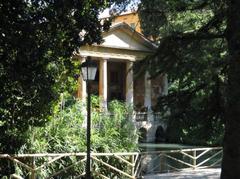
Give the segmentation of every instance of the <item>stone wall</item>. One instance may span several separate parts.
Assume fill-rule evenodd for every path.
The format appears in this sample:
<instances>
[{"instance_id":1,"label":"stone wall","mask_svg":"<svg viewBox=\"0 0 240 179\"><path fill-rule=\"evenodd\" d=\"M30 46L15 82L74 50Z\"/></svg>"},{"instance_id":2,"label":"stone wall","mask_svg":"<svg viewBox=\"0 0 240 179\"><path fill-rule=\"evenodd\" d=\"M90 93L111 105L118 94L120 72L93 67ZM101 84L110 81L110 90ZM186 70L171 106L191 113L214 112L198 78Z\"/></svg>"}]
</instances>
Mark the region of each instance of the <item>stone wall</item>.
<instances>
[{"instance_id":1,"label":"stone wall","mask_svg":"<svg viewBox=\"0 0 240 179\"><path fill-rule=\"evenodd\" d=\"M164 86L164 76L162 75L160 75L155 78L151 80L152 88L151 95L152 93L152 106L154 107L157 103L159 97L163 94Z\"/></svg>"},{"instance_id":2,"label":"stone wall","mask_svg":"<svg viewBox=\"0 0 240 179\"><path fill-rule=\"evenodd\" d=\"M145 82L144 75L142 75L135 79L134 80L134 105L135 105L137 109L142 109L144 108L144 104L145 86ZM164 82L164 76L162 75L160 75L155 78L151 80L151 96L152 106L154 107L157 103L158 98L162 95L163 95L164 87L165 83Z\"/></svg>"}]
</instances>

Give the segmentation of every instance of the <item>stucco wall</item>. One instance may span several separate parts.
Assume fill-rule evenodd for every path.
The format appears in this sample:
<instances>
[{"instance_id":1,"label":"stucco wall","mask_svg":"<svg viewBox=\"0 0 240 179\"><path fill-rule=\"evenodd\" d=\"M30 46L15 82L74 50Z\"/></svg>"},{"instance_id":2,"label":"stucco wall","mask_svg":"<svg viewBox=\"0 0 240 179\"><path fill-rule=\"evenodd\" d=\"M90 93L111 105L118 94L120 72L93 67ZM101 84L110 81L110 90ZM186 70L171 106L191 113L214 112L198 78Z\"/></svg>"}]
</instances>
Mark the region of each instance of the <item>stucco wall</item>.
<instances>
[{"instance_id":1,"label":"stucco wall","mask_svg":"<svg viewBox=\"0 0 240 179\"><path fill-rule=\"evenodd\" d=\"M144 75L139 76L139 77L134 79L134 105L139 108L143 109L144 107L144 102L145 88L145 84ZM160 75L155 78L151 80L151 94L152 106L154 107L157 103L158 97L162 95L164 87L164 81L163 75Z\"/></svg>"},{"instance_id":2,"label":"stucco wall","mask_svg":"<svg viewBox=\"0 0 240 179\"><path fill-rule=\"evenodd\" d=\"M138 14L135 12L130 13L121 15L120 15L114 18L112 23L124 22L131 26L131 25L135 24L135 30L140 33L141 33L141 30L139 18Z\"/></svg>"},{"instance_id":3,"label":"stucco wall","mask_svg":"<svg viewBox=\"0 0 240 179\"><path fill-rule=\"evenodd\" d=\"M152 88L151 92L152 96L152 106L155 106L157 103L158 97L160 97L162 95L164 87L163 75L160 75L156 77L157 78L152 79L151 84L152 84Z\"/></svg>"},{"instance_id":4,"label":"stucco wall","mask_svg":"<svg viewBox=\"0 0 240 179\"><path fill-rule=\"evenodd\" d=\"M140 108L144 106L144 98L145 90L144 79L144 75L142 75L134 79L134 105L138 108Z\"/></svg>"}]
</instances>

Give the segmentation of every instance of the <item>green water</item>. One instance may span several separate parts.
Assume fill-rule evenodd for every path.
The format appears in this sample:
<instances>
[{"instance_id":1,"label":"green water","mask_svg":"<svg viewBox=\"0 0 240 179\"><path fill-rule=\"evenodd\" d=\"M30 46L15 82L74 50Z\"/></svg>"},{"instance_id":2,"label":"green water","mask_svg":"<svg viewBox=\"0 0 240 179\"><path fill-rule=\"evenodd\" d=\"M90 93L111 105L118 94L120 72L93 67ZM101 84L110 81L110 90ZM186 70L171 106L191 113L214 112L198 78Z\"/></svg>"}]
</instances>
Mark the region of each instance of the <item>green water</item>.
<instances>
[{"instance_id":1,"label":"green water","mask_svg":"<svg viewBox=\"0 0 240 179\"><path fill-rule=\"evenodd\" d=\"M162 155L160 156L158 151L167 151L174 150L189 149L198 148L202 148L205 146L182 145L184 144L162 143L158 144L154 143L140 143L139 146L140 151L145 152L150 152L144 157L148 158L145 160L148 161L146 169L143 171L146 173L161 173L168 172L172 170L179 169L189 168L189 165L184 164L178 161L182 161L191 165L194 163L193 159L179 152L172 152L166 153L168 156ZM210 157L214 155L214 151L209 151L209 152L199 158L195 162L201 163ZM209 166L219 160L219 156L217 156L205 163L204 165ZM193 151L188 151L187 154L192 156L194 155ZM196 151L195 155L199 155L204 151ZM151 151L155 151L152 154ZM177 160L173 160L174 157ZM169 156L172 157L173 158L169 158Z\"/></svg>"},{"instance_id":2,"label":"green water","mask_svg":"<svg viewBox=\"0 0 240 179\"><path fill-rule=\"evenodd\" d=\"M144 157L146 157L148 161L146 168L145 166L144 174L145 173L162 173L167 172L172 169L168 165L173 166L176 168L183 168L182 164L166 157L164 156L157 156L160 154L151 154ZM155 151L153 152L159 151L163 151L176 150L185 149L196 148L197 146L188 145L169 143L140 143L139 146L140 151L144 152L148 152ZM182 154L178 153L168 153L170 156L175 158L179 160L183 160L186 162L191 162L188 160L184 159L184 157Z\"/></svg>"}]
</instances>

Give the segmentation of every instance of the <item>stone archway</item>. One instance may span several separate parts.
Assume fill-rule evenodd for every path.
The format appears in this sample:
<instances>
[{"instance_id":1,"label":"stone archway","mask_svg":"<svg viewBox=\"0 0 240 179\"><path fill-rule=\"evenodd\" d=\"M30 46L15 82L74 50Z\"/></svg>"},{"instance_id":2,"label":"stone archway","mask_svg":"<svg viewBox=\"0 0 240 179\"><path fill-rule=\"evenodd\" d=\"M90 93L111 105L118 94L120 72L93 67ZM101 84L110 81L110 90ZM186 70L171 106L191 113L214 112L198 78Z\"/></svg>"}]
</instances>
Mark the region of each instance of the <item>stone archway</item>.
<instances>
[{"instance_id":1,"label":"stone archway","mask_svg":"<svg viewBox=\"0 0 240 179\"><path fill-rule=\"evenodd\" d=\"M139 130L139 135L138 142L141 143L147 142L147 129L143 127L142 126Z\"/></svg>"},{"instance_id":2,"label":"stone archway","mask_svg":"<svg viewBox=\"0 0 240 179\"><path fill-rule=\"evenodd\" d=\"M155 142L158 143L165 142L166 140L166 134L164 129L163 126L159 125L157 128L155 135Z\"/></svg>"}]
</instances>

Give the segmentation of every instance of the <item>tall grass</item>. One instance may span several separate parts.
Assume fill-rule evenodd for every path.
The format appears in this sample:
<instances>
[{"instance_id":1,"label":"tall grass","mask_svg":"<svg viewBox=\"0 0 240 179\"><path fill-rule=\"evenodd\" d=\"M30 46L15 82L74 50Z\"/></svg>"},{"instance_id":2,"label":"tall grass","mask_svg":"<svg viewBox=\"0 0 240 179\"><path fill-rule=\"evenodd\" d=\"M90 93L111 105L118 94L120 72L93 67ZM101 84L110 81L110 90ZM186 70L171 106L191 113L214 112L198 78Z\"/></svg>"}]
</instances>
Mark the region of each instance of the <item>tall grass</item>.
<instances>
[{"instance_id":1,"label":"tall grass","mask_svg":"<svg viewBox=\"0 0 240 179\"><path fill-rule=\"evenodd\" d=\"M79 152L86 152L86 105L80 100L68 101L70 102L65 101L65 108L62 104L58 106L54 115L50 121L45 127L33 128L29 131L31 135L30 141L21 149L21 153L56 153ZM102 112L99 106L99 99L95 96L92 100L92 107L91 146L92 152L128 152L137 150L137 137L136 130L131 120L132 108L118 101L112 101L109 105L109 110ZM72 163L76 162L79 158L74 157L65 158L49 166L44 170L38 173L38 174L42 179L54 171L59 170ZM77 165L77 167L73 167L65 173L61 174L61 178L68 178L68 176L75 176L81 173L84 169L84 165ZM101 159L124 169L125 166L120 162L107 157ZM99 169L108 176L108 169L94 163L95 167ZM38 164L43 163L45 159L40 159L35 163ZM22 175L26 175L24 173L18 172Z\"/></svg>"}]
</instances>

